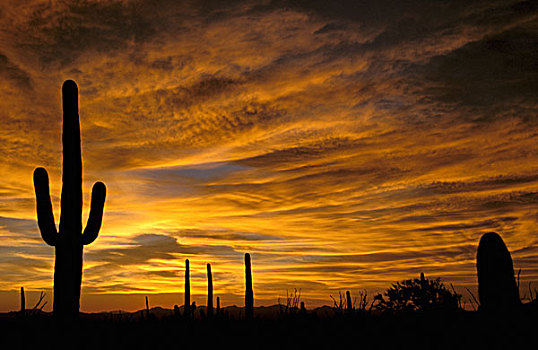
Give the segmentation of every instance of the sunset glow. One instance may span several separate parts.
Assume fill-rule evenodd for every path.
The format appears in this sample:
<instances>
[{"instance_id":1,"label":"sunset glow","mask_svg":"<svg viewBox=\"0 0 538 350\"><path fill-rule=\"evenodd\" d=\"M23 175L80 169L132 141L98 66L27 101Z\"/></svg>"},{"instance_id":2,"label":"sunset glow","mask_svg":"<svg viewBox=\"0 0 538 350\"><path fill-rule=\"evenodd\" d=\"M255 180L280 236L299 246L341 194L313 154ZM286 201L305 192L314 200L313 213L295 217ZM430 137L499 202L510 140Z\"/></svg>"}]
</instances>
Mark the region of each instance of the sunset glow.
<instances>
[{"instance_id":1,"label":"sunset glow","mask_svg":"<svg viewBox=\"0 0 538 350\"><path fill-rule=\"evenodd\" d=\"M18 288L29 290L29 305L41 290L47 291L47 310L51 310L54 249L43 242L37 228L32 173L38 165L48 169L55 215L58 222L61 179L61 82L70 78L79 85L84 174L84 207L88 209L92 183L103 180L108 190L102 229L97 240L85 248L81 311L143 309L144 295L148 295L153 306L172 307L183 302L184 259L190 259L192 298L199 306L206 303L206 263L212 264L215 295L226 305L243 305L244 281L243 254L249 252L252 257L255 305L272 305L296 287L308 307L332 303L330 297L342 290L381 292L393 282L425 274L450 283L468 299L465 288L476 289L475 255L479 237L487 231L499 232L512 254L516 271L521 268L522 297L529 282L538 283L538 66L538 13L533 5L516 1L438 2L344 1L338 6L329 1L245 1L207 2L162 0L86 1L4 1L0 6L0 150L3 157L0 173L0 312L16 309Z\"/></svg>"}]
</instances>

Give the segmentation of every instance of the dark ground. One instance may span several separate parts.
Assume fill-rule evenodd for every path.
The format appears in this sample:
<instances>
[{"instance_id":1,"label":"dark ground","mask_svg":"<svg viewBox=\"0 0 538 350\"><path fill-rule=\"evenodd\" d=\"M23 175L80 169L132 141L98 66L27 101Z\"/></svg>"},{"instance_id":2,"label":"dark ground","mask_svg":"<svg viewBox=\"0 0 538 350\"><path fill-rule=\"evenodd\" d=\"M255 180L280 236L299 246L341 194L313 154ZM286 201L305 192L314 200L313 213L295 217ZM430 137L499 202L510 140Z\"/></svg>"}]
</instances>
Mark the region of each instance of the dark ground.
<instances>
[{"instance_id":1,"label":"dark ground","mask_svg":"<svg viewBox=\"0 0 538 350\"><path fill-rule=\"evenodd\" d=\"M23 316L17 313L0 314L1 349L14 347L18 349L171 349L204 348L240 349L244 348L259 349L301 349L305 348L328 349L346 348L369 349L538 349L538 309L534 306L509 314L489 314L465 311L414 313L390 315L355 314L351 315L323 314L310 312L266 317L261 313L251 321L235 318L214 317L210 319L187 320L163 309L152 309L148 319L144 311L131 314L82 314L78 322L65 325L57 324L49 313Z\"/></svg>"}]
</instances>

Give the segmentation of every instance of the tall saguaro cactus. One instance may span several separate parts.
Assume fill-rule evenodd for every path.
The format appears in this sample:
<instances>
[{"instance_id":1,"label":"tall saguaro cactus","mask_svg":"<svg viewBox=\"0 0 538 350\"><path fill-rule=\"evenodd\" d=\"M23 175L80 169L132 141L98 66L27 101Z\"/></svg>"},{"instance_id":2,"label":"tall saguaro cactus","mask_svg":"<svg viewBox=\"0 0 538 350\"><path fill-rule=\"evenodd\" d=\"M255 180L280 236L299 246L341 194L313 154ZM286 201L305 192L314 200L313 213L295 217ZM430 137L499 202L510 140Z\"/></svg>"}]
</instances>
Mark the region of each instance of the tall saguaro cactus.
<instances>
[{"instance_id":1,"label":"tall saguaro cactus","mask_svg":"<svg viewBox=\"0 0 538 350\"><path fill-rule=\"evenodd\" d=\"M185 272L184 293L184 315L189 317L190 313L190 276L189 265L189 261L187 258L185 261Z\"/></svg>"},{"instance_id":2,"label":"tall saguaro cactus","mask_svg":"<svg viewBox=\"0 0 538 350\"><path fill-rule=\"evenodd\" d=\"M477 263L478 291L481 310L490 310L505 311L521 304L518 288L515 279L512 259L510 253L502 239L496 232L488 232L481 237L477 252Z\"/></svg>"},{"instance_id":3,"label":"tall saguaro cactus","mask_svg":"<svg viewBox=\"0 0 538 350\"><path fill-rule=\"evenodd\" d=\"M208 263L207 266L207 271L208 287L207 308L207 316L212 318L213 314L213 285L211 267L210 263Z\"/></svg>"},{"instance_id":4,"label":"tall saguaro cactus","mask_svg":"<svg viewBox=\"0 0 538 350\"><path fill-rule=\"evenodd\" d=\"M252 284L251 261L250 254L246 252L245 257L245 314L247 319L253 319L253 307L254 301Z\"/></svg>"},{"instance_id":5,"label":"tall saguaro cactus","mask_svg":"<svg viewBox=\"0 0 538 350\"><path fill-rule=\"evenodd\" d=\"M63 131L62 135L63 149L63 160L61 206L59 232L56 227L49 190L49 181L47 171L43 168L37 168L34 172L34 183L38 224L43 240L49 245L55 247L54 298L53 310L55 316L61 319L70 319L78 317L79 310L83 260L83 246L91 243L97 238L102 222L103 211L106 194L106 187L102 182L98 182L93 185L90 212L86 228L82 231L82 209L83 205L82 188L82 165L80 127L78 109L78 89L76 83L71 80L66 80L62 87L63 117Z\"/></svg>"}]
</instances>

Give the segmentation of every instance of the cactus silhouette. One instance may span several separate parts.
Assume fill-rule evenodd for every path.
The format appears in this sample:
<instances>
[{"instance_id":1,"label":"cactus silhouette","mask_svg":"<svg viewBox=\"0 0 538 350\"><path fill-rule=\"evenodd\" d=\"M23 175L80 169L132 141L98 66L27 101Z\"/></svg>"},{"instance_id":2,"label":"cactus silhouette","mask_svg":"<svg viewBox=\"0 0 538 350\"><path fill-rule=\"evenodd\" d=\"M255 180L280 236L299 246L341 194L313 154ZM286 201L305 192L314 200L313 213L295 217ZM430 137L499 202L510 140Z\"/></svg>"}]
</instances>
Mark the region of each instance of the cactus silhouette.
<instances>
[{"instance_id":1,"label":"cactus silhouette","mask_svg":"<svg viewBox=\"0 0 538 350\"><path fill-rule=\"evenodd\" d=\"M209 318L213 316L213 286L212 277L211 266L208 262L207 266L207 270L208 288L207 310L207 315Z\"/></svg>"},{"instance_id":2,"label":"cactus silhouette","mask_svg":"<svg viewBox=\"0 0 538 350\"><path fill-rule=\"evenodd\" d=\"M246 252L245 257L245 314L247 319L253 319L253 308L254 300L253 295L252 280L251 265L251 261L250 254Z\"/></svg>"},{"instance_id":3,"label":"cactus silhouette","mask_svg":"<svg viewBox=\"0 0 538 350\"><path fill-rule=\"evenodd\" d=\"M506 310L515 307L521 303L518 288L515 280L512 260L511 255L501 237L496 232L490 232L483 235L480 240L477 252L477 263L478 291L481 310Z\"/></svg>"},{"instance_id":4,"label":"cactus silhouette","mask_svg":"<svg viewBox=\"0 0 538 350\"><path fill-rule=\"evenodd\" d=\"M149 319L150 313L149 303L148 298L149 297L145 296L146 312L146 319Z\"/></svg>"},{"instance_id":5,"label":"cactus silhouette","mask_svg":"<svg viewBox=\"0 0 538 350\"><path fill-rule=\"evenodd\" d=\"M353 305L351 297L350 291L346 291L347 309L347 311L350 315L353 311Z\"/></svg>"},{"instance_id":6,"label":"cactus silhouette","mask_svg":"<svg viewBox=\"0 0 538 350\"><path fill-rule=\"evenodd\" d=\"M220 298L218 295L216 298L216 315L219 316L220 314Z\"/></svg>"},{"instance_id":7,"label":"cactus silhouette","mask_svg":"<svg viewBox=\"0 0 538 350\"><path fill-rule=\"evenodd\" d=\"M50 195L48 174L44 168L36 168L34 172L34 182L38 225L43 239L48 245L55 247L54 296L53 310L56 318L63 319L77 318L79 310L83 260L83 246L91 243L97 238L102 222L103 211L106 194L106 187L101 181L93 184L90 213L86 227L82 232L82 166L80 129L78 109L78 89L75 81L67 80L62 87L63 117L63 131L62 135L63 149L63 160L61 204L59 232L56 228Z\"/></svg>"},{"instance_id":8,"label":"cactus silhouette","mask_svg":"<svg viewBox=\"0 0 538 350\"><path fill-rule=\"evenodd\" d=\"M20 292L20 311L24 316L26 308L25 307L25 298L24 287L21 287Z\"/></svg>"},{"instance_id":9,"label":"cactus silhouette","mask_svg":"<svg viewBox=\"0 0 538 350\"><path fill-rule=\"evenodd\" d=\"M185 261L185 274L184 295L184 316L189 316L190 312L190 304L191 306L190 299L190 278L189 265L189 261L187 258Z\"/></svg>"}]
</instances>

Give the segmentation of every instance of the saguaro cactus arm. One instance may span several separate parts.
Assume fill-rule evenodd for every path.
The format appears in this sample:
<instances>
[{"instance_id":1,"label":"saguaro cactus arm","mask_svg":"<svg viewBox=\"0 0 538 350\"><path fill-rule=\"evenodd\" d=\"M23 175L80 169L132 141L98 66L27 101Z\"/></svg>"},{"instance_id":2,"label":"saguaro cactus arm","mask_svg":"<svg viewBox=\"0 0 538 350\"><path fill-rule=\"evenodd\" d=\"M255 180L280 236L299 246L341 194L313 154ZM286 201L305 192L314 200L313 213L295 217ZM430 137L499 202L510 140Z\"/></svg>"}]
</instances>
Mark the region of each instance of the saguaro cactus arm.
<instances>
[{"instance_id":1,"label":"saguaro cactus arm","mask_svg":"<svg viewBox=\"0 0 538 350\"><path fill-rule=\"evenodd\" d=\"M88 219L87 224L82 235L82 244L87 245L93 242L97 238L102 222L103 212L106 195L106 187L103 182L98 182L93 185L92 192L91 204L90 213Z\"/></svg>"},{"instance_id":2,"label":"saguaro cactus arm","mask_svg":"<svg viewBox=\"0 0 538 350\"><path fill-rule=\"evenodd\" d=\"M44 168L36 168L33 175L34 185L36 197L36 206L38 225L43 239L45 243L51 246L55 246L58 238L58 234L55 223L49 189L49 180L47 172Z\"/></svg>"}]
</instances>

